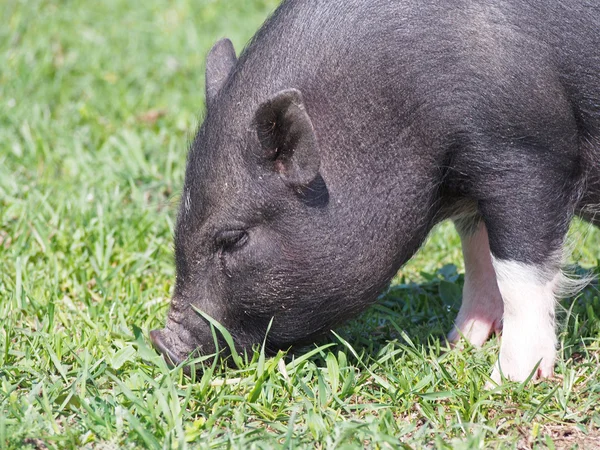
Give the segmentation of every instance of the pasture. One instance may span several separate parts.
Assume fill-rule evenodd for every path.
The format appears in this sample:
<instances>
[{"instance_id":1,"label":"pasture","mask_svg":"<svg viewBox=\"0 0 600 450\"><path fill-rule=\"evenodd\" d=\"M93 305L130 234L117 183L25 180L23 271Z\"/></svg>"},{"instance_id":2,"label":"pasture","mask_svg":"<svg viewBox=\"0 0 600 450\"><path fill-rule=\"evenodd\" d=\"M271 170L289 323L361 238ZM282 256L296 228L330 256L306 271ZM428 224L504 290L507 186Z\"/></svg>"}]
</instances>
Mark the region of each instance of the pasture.
<instances>
[{"instance_id":1,"label":"pasture","mask_svg":"<svg viewBox=\"0 0 600 450\"><path fill-rule=\"evenodd\" d=\"M188 147L202 113L204 97L204 59L214 40L229 36L239 51L278 2L274 0L229 1L205 0L146 1L4 0L0 3L0 448L21 449L231 448L236 449L304 448L341 449L600 448L600 299L596 284L560 303L559 356L555 378L534 383L508 383L492 390L483 389L499 350L497 337L481 348L446 349L443 339L459 309L464 270L457 236L451 224L442 224L415 258L399 272L379 303L320 342L299 352L266 358L259 347L239 368L227 368L209 359L205 371L190 379L179 369L170 370L149 344L148 331L163 326L175 277L172 250L172 234ZM571 230L573 272L599 272L600 233L585 223L575 222Z\"/></svg>"}]
</instances>

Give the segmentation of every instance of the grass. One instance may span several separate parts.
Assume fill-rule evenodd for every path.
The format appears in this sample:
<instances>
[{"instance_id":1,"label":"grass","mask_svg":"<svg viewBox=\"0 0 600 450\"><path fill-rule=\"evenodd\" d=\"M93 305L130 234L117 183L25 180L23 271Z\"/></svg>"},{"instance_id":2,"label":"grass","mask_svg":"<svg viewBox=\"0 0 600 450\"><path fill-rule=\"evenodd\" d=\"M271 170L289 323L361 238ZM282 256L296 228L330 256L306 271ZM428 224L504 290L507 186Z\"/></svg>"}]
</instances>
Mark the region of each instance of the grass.
<instances>
[{"instance_id":1,"label":"grass","mask_svg":"<svg viewBox=\"0 0 600 450\"><path fill-rule=\"evenodd\" d=\"M172 244L173 220L182 182L187 145L195 129L203 100L203 60L211 44L222 35L230 36L239 50L277 3L273 0L227 2L190 0L130 2L119 0L97 2L46 0L0 2L0 313L0 447L9 449L232 448L600 448L600 300L595 286L564 302L556 379L523 385L511 383L491 391L483 389L499 346L494 338L482 349L444 351L440 343L459 306L463 271L457 236L447 223L439 228L422 251L399 274L377 305L304 353L266 358L259 350L234 370L208 360L208 370L194 378L184 378L180 369L169 370L148 344L147 331L164 323L174 279ZM574 261L599 273L600 233L579 222L573 227Z\"/></svg>"}]
</instances>

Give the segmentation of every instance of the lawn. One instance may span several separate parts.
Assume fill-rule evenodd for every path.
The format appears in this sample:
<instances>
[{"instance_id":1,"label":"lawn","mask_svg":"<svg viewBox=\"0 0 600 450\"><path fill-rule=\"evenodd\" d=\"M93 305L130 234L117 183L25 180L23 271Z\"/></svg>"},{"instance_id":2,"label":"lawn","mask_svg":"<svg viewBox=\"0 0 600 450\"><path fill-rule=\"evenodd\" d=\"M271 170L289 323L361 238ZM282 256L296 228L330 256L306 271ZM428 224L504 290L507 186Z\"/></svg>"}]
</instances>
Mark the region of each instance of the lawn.
<instances>
[{"instance_id":1,"label":"lawn","mask_svg":"<svg viewBox=\"0 0 600 450\"><path fill-rule=\"evenodd\" d=\"M187 148L202 112L204 97L204 58L214 40L228 35L239 51L278 1L272 0L232 1L200 0L158 1L2 0L0 12L0 449L232 448L600 448L600 302L596 285L561 303L560 350L556 378L536 383L509 383L490 391L483 388L499 349L494 338L483 349L445 350L442 343L459 306L463 271L458 239L449 223L438 228L422 251L400 272L378 304L319 343L300 352L265 359L259 348L238 368L225 368L209 360L206 370L190 380L178 369L170 370L148 344L148 331L163 325L174 281L172 246L173 224L183 177ZM600 233L584 223L572 226L573 263L599 273Z\"/></svg>"}]
</instances>

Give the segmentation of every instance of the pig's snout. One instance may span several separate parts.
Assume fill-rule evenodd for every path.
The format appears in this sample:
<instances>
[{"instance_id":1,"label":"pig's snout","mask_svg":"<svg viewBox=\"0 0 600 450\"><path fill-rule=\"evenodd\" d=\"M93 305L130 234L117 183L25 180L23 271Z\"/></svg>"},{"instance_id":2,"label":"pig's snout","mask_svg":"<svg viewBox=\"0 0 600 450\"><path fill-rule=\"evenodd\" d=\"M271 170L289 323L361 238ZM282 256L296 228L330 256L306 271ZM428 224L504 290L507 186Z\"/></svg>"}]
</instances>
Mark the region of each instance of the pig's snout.
<instances>
[{"instance_id":1,"label":"pig's snout","mask_svg":"<svg viewBox=\"0 0 600 450\"><path fill-rule=\"evenodd\" d=\"M212 354L216 351L211 330L208 324L198 318L196 314L187 315L172 310L164 328L150 331L149 335L155 349L162 354L168 365L172 367L179 365L189 359Z\"/></svg>"},{"instance_id":2,"label":"pig's snout","mask_svg":"<svg viewBox=\"0 0 600 450\"><path fill-rule=\"evenodd\" d=\"M164 330L155 329L155 330L150 331L149 335L153 345L156 350L162 354L164 358L168 365L172 367L178 365L183 360L177 356L177 354L168 347L166 342L167 340L164 334Z\"/></svg>"}]
</instances>

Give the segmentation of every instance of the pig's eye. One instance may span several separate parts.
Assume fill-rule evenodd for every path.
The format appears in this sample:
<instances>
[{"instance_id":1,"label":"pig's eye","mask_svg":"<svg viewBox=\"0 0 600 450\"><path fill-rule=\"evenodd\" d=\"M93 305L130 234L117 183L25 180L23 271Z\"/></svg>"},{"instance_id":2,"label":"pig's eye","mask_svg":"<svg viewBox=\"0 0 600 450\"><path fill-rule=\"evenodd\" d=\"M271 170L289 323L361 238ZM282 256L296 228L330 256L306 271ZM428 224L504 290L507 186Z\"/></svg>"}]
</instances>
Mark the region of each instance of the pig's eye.
<instances>
[{"instance_id":1,"label":"pig's eye","mask_svg":"<svg viewBox=\"0 0 600 450\"><path fill-rule=\"evenodd\" d=\"M220 251L232 251L236 249L240 248L246 243L248 239L248 235L246 231L242 230L226 230L218 233L215 241L217 249Z\"/></svg>"}]
</instances>

